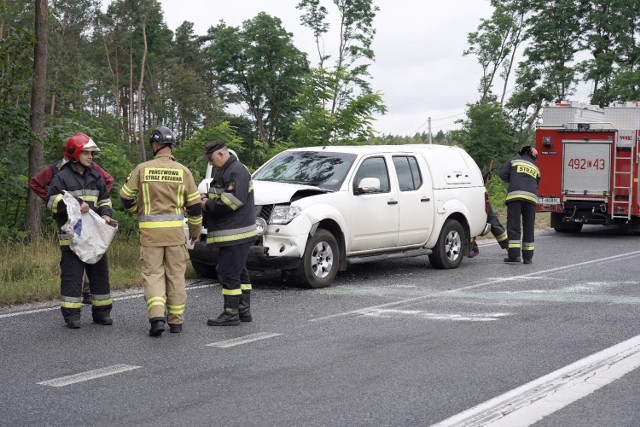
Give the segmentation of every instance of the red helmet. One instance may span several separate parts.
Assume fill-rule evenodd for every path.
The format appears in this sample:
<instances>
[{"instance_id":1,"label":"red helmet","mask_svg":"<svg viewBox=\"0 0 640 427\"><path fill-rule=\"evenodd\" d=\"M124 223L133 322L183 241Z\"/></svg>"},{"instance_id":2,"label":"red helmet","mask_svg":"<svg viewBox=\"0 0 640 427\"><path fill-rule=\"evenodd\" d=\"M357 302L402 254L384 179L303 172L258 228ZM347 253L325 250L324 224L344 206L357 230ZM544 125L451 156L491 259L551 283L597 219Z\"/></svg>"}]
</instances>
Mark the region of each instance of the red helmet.
<instances>
[{"instance_id":1,"label":"red helmet","mask_svg":"<svg viewBox=\"0 0 640 427\"><path fill-rule=\"evenodd\" d=\"M76 133L69 138L66 143L64 154L64 158L74 161L79 161L79 155L81 151L87 151L96 152L100 151L100 150L93 140L84 133Z\"/></svg>"},{"instance_id":2,"label":"red helmet","mask_svg":"<svg viewBox=\"0 0 640 427\"><path fill-rule=\"evenodd\" d=\"M531 153L534 159L537 159L538 157L538 152L536 148L532 147L531 149Z\"/></svg>"}]
</instances>

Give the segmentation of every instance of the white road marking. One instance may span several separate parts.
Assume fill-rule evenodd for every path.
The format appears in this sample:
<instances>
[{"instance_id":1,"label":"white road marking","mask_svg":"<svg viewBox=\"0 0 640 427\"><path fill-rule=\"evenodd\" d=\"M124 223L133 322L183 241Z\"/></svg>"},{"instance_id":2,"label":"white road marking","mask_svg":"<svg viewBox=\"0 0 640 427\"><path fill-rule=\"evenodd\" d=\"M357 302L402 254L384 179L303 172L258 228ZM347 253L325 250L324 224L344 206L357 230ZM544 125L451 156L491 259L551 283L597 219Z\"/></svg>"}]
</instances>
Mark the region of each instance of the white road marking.
<instances>
[{"instance_id":1,"label":"white road marking","mask_svg":"<svg viewBox=\"0 0 640 427\"><path fill-rule=\"evenodd\" d=\"M33 314L50 311L59 310L61 306L57 305L56 306L48 307L37 309L0 314L0 319L30 314ZM145 295L142 293L134 293L136 294L123 296L113 298L113 301L122 301L137 298L143 297ZM216 283L217 284L211 284L192 286L187 286L186 289L187 291L191 290L200 289L217 286L220 284Z\"/></svg>"},{"instance_id":2,"label":"white road marking","mask_svg":"<svg viewBox=\"0 0 640 427\"><path fill-rule=\"evenodd\" d=\"M512 313L461 313L457 314L443 313L433 313L416 310L404 310L382 309L377 309L375 310L363 311L361 315L369 317L392 318L405 317L409 316L434 320L459 321L478 322L495 321L502 317L508 316Z\"/></svg>"},{"instance_id":3,"label":"white road marking","mask_svg":"<svg viewBox=\"0 0 640 427\"><path fill-rule=\"evenodd\" d=\"M272 333L262 332L232 339L212 343L205 345L208 347L227 348L236 346L257 341L283 335L279 333Z\"/></svg>"},{"instance_id":4,"label":"white road marking","mask_svg":"<svg viewBox=\"0 0 640 427\"><path fill-rule=\"evenodd\" d=\"M499 396L436 424L431 427L443 427L454 426L477 427L481 426L502 427L528 426L622 377L640 366L640 335L594 354Z\"/></svg>"},{"instance_id":5,"label":"white road marking","mask_svg":"<svg viewBox=\"0 0 640 427\"><path fill-rule=\"evenodd\" d=\"M364 308L320 317L308 320L311 322L315 322L333 319L343 317L347 317L361 314L363 310L367 311L405 305L411 303L425 300L438 295L451 294L468 290L487 286L508 281L528 279L535 277L536 278L547 273L575 269L586 265L604 263L622 260L635 257L640 254L640 250L627 253L583 262L570 265L557 267L545 270L522 275L491 279L485 282L445 291L440 291L420 296Z\"/></svg>"},{"instance_id":6,"label":"white road marking","mask_svg":"<svg viewBox=\"0 0 640 427\"><path fill-rule=\"evenodd\" d=\"M55 387L61 387L98 378L99 378L124 372L141 368L141 366L120 364L94 370L84 372L72 375L49 380L45 381L39 382L37 384Z\"/></svg>"},{"instance_id":7,"label":"white road marking","mask_svg":"<svg viewBox=\"0 0 640 427\"><path fill-rule=\"evenodd\" d=\"M30 314L39 313L49 311L58 310L61 308L58 306L54 307L50 307L39 309L38 309L23 311L8 313L0 315L0 319L18 316Z\"/></svg>"}]
</instances>

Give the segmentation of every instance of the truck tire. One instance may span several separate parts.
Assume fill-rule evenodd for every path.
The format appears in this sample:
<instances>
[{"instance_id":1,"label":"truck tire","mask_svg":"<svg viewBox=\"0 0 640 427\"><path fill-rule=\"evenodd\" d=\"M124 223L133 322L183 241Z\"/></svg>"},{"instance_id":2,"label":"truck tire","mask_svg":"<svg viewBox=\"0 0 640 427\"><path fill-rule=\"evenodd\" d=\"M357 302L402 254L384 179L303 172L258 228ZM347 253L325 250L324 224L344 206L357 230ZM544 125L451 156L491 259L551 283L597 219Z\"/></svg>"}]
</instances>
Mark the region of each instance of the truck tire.
<instances>
[{"instance_id":1,"label":"truck tire","mask_svg":"<svg viewBox=\"0 0 640 427\"><path fill-rule=\"evenodd\" d=\"M191 262L194 269L197 274L202 277L212 279L217 279L217 273L216 266L202 263L197 261L191 261Z\"/></svg>"},{"instance_id":2,"label":"truck tire","mask_svg":"<svg viewBox=\"0 0 640 427\"><path fill-rule=\"evenodd\" d=\"M313 236L308 239L303 256L301 260L298 269L293 272L293 281L300 286L312 288L321 288L330 286L333 282L338 270L339 264L339 249L338 244L333 234L324 229L318 229Z\"/></svg>"},{"instance_id":3,"label":"truck tire","mask_svg":"<svg viewBox=\"0 0 640 427\"><path fill-rule=\"evenodd\" d=\"M579 233L584 225L581 223L570 223L560 227L554 227L554 230L559 233Z\"/></svg>"},{"instance_id":4,"label":"truck tire","mask_svg":"<svg viewBox=\"0 0 640 427\"><path fill-rule=\"evenodd\" d=\"M579 233L583 227L583 223L567 222L562 222L563 215L558 213L551 213L551 225L557 233Z\"/></svg>"},{"instance_id":5,"label":"truck tire","mask_svg":"<svg viewBox=\"0 0 640 427\"><path fill-rule=\"evenodd\" d=\"M433 251L429 256L429 260L432 266L437 269L451 269L459 267L462 261L465 236L464 229L458 220L450 219L445 222L435 247L434 246Z\"/></svg>"}]
</instances>

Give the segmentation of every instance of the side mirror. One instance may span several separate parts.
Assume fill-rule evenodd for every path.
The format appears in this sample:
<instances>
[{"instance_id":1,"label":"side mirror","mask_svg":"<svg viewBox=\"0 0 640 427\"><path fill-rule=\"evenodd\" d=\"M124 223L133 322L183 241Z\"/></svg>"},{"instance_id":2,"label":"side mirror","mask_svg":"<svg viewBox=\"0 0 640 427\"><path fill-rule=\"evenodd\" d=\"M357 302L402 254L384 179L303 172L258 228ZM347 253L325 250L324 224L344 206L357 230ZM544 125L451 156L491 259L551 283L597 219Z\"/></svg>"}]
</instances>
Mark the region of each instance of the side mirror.
<instances>
[{"instance_id":1,"label":"side mirror","mask_svg":"<svg viewBox=\"0 0 640 427\"><path fill-rule=\"evenodd\" d=\"M364 194L375 193L380 192L380 180L377 178L369 177L365 177L359 182L356 193L359 194Z\"/></svg>"}]
</instances>

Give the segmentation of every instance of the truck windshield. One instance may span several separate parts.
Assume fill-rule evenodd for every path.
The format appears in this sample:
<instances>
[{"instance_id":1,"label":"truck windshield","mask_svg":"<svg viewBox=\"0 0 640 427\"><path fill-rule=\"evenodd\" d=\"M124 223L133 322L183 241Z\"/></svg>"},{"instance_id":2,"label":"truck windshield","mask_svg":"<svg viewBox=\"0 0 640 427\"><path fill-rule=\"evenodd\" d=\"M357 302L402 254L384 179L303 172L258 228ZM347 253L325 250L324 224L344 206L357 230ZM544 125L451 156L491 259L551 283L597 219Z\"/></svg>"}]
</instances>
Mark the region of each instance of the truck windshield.
<instances>
[{"instance_id":1,"label":"truck windshield","mask_svg":"<svg viewBox=\"0 0 640 427\"><path fill-rule=\"evenodd\" d=\"M356 154L309 151L286 151L276 156L254 174L253 179L258 180L309 185L332 191L339 189L342 184L356 157Z\"/></svg>"}]
</instances>

